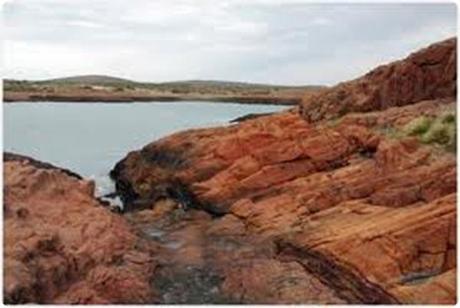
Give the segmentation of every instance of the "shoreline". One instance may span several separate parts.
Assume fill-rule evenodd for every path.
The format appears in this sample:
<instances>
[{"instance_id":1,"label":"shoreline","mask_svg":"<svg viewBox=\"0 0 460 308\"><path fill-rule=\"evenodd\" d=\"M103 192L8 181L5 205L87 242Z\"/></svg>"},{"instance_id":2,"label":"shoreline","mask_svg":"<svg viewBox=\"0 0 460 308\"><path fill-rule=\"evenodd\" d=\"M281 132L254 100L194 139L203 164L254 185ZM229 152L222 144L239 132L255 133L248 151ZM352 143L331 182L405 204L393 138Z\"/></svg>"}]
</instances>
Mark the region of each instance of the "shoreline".
<instances>
[{"instance_id":1,"label":"shoreline","mask_svg":"<svg viewBox=\"0 0 460 308\"><path fill-rule=\"evenodd\" d=\"M226 103L261 105L275 105L294 106L299 104L301 100L301 97L295 98L292 97L288 98L252 97L199 97L195 96L185 97L161 96L148 96L144 97L138 96L128 96L124 97L110 96L52 96L45 95L35 96L28 96L12 97L5 93L4 94L3 103L22 103L26 102L31 103L109 103L115 103L119 104L124 103L156 103L179 102L203 102Z\"/></svg>"},{"instance_id":2,"label":"shoreline","mask_svg":"<svg viewBox=\"0 0 460 308\"><path fill-rule=\"evenodd\" d=\"M58 102L159 102L192 101L227 102L250 104L295 105L300 103L303 97L307 94L323 90L328 87L320 86L284 86L249 84L236 84L225 82L176 82L165 84L156 84L132 82L108 82L106 77L100 77L96 80L81 75L75 82L52 80L39 82L35 81L26 81L4 80L3 102L22 102L26 101L35 102L49 101Z\"/></svg>"}]
</instances>

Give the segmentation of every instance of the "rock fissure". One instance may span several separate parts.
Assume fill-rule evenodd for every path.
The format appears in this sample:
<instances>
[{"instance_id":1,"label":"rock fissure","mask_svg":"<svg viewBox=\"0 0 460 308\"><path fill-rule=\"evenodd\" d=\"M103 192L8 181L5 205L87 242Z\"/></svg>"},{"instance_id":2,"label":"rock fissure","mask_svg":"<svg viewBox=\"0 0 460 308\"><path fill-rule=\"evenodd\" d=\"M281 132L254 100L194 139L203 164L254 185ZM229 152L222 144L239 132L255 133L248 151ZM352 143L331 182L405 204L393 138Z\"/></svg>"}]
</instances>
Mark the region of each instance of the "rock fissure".
<instances>
[{"instance_id":1,"label":"rock fissure","mask_svg":"<svg viewBox=\"0 0 460 308\"><path fill-rule=\"evenodd\" d=\"M378 286L368 281L364 278L339 265L338 261L333 261L319 253L309 249L299 249L285 243L279 242L277 245L277 253L279 258L286 261L290 260L294 260L303 266L305 270L312 273L324 283L332 288L340 298L344 299L347 303L354 304L398 304L397 300Z\"/></svg>"}]
</instances>

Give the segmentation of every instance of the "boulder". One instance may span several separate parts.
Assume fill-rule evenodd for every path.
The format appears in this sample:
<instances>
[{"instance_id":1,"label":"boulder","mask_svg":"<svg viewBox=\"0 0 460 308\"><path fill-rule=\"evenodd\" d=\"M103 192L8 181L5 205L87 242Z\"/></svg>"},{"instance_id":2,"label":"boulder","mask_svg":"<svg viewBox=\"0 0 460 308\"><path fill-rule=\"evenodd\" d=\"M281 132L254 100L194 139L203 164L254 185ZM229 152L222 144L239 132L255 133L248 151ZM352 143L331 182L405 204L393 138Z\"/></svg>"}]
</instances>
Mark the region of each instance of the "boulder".
<instances>
[{"instance_id":1,"label":"boulder","mask_svg":"<svg viewBox=\"0 0 460 308\"><path fill-rule=\"evenodd\" d=\"M9 304L35 303L42 304L92 304L115 303L143 303L155 301L155 293L148 283L155 266L149 246L138 237L124 219L104 208L94 196L94 183L83 179L74 173L20 155L6 154L4 165L4 301Z\"/></svg>"}]
</instances>

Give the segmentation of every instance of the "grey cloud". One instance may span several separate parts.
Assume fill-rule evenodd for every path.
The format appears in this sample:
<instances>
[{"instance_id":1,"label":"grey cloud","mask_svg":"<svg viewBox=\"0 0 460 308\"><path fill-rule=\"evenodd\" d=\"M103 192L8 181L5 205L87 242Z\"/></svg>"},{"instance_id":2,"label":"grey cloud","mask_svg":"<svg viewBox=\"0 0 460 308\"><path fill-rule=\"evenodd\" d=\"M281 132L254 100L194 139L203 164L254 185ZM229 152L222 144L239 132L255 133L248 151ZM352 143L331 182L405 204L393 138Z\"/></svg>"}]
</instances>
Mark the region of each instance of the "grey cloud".
<instances>
[{"instance_id":1,"label":"grey cloud","mask_svg":"<svg viewBox=\"0 0 460 308\"><path fill-rule=\"evenodd\" d=\"M310 3L298 0L277 1L273 0L256 0L252 1L234 0L219 1L115 0L71 0L17 0L6 3L3 13L7 41L6 56L6 72L9 78L45 78L76 74L97 73L118 75L136 79L157 81L195 78L208 79L223 79L290 84L331 83L355 77L373 66L399 58L418 48L456 34L456 7L453 3L359 4Z\"/></svg>"}]
</instances>

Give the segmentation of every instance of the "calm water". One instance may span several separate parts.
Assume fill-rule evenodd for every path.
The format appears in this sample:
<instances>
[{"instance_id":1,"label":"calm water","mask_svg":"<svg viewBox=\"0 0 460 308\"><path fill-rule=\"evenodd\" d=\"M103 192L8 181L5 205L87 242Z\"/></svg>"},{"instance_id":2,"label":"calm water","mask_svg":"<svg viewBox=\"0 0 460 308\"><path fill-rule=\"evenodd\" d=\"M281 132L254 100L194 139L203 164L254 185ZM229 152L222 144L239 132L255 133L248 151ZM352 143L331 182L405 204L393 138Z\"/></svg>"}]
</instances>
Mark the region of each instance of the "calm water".
<instances>
[{"instance_id":1,"label":"calm water","mask_svg":"<svg viewBox=\"0 0 460 308\"><path fill-rule=\"evenodd\" d=\"M150 142L177 131L189 128L204 127L227 124L229 120L250 113L262 113L282 110L288 107L265 105L252 105L198 102L183 102L173 103L160 103L99 104L95 103L26 103L4 104L4 150L26 155L70 169L85 177L95 179L97 188L97 196L113 191L113 185L108 177L110 169L130 151L138 149Z\"/></svg>"}]
</instances>

